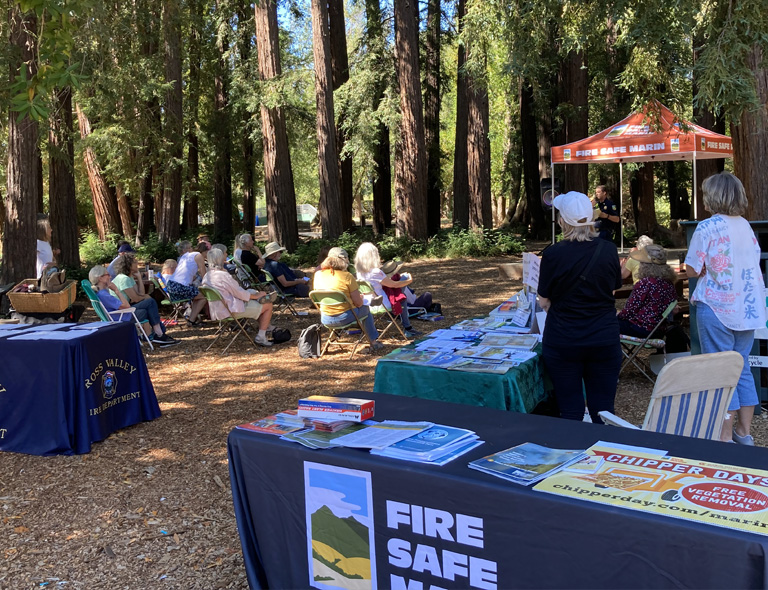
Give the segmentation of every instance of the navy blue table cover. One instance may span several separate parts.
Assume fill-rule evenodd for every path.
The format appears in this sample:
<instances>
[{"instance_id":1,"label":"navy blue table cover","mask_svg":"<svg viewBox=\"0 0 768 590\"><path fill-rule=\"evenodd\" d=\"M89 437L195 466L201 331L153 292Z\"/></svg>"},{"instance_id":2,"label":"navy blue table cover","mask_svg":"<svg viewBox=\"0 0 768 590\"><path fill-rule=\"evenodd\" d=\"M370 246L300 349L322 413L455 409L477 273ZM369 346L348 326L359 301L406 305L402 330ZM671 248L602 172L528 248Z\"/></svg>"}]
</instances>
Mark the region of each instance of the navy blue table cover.
<instances>
[{"instance_id":1,"label":"navy blue table cover","mask_svg":"<svg viewBox=\"0 0 768 590\"><path fill-rule=\"evenodd\" d=\"M39 455L72 454L88 453L93 442L101 441L117 430L141 422L160 417L160 410L134 326L130 323L105 324L94 331L74 340L9 340L12 331L0 331L0 450Z\"/></svg>"},{"instance_id":2,"label":"navy blue table cover","mask_svg":"<svg viewBox=\"0 0 768 590\"><path fill-rule=\"evenodd\" d=\"M306 474L318 469L346 470L369 478L373 533L370 544L377 588L768 588L768 536L760 535L540 493L467 468L467 462L529 440L554 448L585 448L600 440L664 449L676 456L758 468L768 466L768 450L477 407L365 392L341 394L376 400L376 419L426 420L475 430L487 443L441 468L380 457L356 449L311 450L274 436L236 429L229 434L228 447L234 506L250 588L336 588L332 583L310 583L309 564L314 555L307 533L310 496L305 496ZM482 520L483 548L457 544L456 527L450 529L452 540L425 534L426 525L389 527L388 510L395 502L412 510L427 515L427 509ZM476 578L474 583L464 574L466 566L452 566L454 580L435 575L450 559L456 564L468 555L467 564L495 563L496 580ZM429 564L415 562L419 546L434 548ZM360 506L360 497L346 496L342 500Z\"/></svg>"}]
</instances>

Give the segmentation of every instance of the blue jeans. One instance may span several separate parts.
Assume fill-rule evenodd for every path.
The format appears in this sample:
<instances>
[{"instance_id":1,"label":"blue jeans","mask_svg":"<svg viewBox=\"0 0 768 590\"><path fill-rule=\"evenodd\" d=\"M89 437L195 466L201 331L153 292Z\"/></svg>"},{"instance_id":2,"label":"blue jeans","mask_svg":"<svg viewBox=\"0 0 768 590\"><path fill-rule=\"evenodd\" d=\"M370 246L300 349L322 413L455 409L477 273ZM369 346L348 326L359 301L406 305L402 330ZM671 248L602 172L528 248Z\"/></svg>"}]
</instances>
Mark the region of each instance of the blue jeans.
<instances>
[{"instance_id":1,"label":"blue jeans","mask_svg":"<svg viewBox=\"0 0 768 590\"><path fill-rule=\"evenodd\" d=\"M135 313L137 318L141 321L148 320L151 326L160 325L164 334L165 332L165 328L161 321L158 309L157 304L153 299L149 298L130 305L136 309Z\"/></svg>"},{"instance_id":2,"label":"blue jeans","mask_svg":"<svg viewBox=\"0 0 768 590\"><path fill-rule=\"evenodd\" d=\"M699 301L695 302L697 325L702 353L710 353L728 351L735 351L741 354L744 360L744 365L735 392L728 410L733 412L741 407L756 406L759 402L758 397L748 358L753 344L754 336L754 330L735 331L728 328L723 325L709 306Z\"/></svg>"},{"instance_id":3,"label":"blue jeans","mask_svg":"<svg viewBox=\"0 0 768 590\"><path fill-rule=\"evenodd\" d=\"M347 325L354 322L356 317L360 317L363 313L367 314L363 322L364 329L370 341L372 342L378 339L378 332L376 329L373 316L369 311L368 306L364 306L353 309L337 315L328 315L321 312L321 322L325 325L332 328Z\"/></svg>"},{"instance_id":4,"label":"blue jeans","mask_svg":"<svg viewBox=\"0 0 768 590\"><path fill-rule=\"evenodd\" d=\"M561 417L573 420L582 420L584 415L584 391L586 391L587 406L593 423L603 423L598 411L614 412L614 403L619 373L623 358L618 338L616 344L602 347L561 347L544 346L542 356L546 370L552 381Z\"/></svg>"}]
</instances>

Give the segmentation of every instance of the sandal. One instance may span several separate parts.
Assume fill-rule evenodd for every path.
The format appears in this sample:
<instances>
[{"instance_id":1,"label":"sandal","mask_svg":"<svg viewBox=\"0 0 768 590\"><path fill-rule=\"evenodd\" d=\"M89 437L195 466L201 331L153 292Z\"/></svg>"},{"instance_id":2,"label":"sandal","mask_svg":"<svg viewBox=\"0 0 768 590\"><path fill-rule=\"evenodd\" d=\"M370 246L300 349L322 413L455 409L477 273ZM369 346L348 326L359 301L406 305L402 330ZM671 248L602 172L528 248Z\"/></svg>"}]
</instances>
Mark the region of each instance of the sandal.
<instances>
[{"instance_id":1,"label":"sandal","mask_svg":"<svg viewBox=\"0 0 768 590\"><path fill-rule=\"evenodd\" d=\"M203 326L203 321L199 318L194 321L194 322L187 318L185 318L186 323L190 326L193 327L199 327Z\"/></svg>"}]
</instances>

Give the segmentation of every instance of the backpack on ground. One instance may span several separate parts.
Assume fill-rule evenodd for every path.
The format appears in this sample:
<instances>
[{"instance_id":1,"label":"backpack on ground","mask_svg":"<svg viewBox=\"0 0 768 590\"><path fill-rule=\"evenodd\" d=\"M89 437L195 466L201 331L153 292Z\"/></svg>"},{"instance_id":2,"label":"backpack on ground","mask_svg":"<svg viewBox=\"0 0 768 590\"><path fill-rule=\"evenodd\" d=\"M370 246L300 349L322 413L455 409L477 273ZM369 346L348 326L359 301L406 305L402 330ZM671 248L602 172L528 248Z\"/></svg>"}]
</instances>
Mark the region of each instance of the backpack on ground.
<instances>
[{"instance_id":1,"label":"backpack on ground","mask_svg":"<svg viewBox=\"0 0 768 590\"><path fill-rule=\"evenodd\" d=\"M286 342L291 339L291 334L289 330L282 328L275 328L272 332L272 340L274 344L278 344Z\"/></svg>"},{"instance_id":2,"label":"backpack on ground","mask_svg":"<svg viewBox=\"0 0 768 590\"><path fill-rule=\"evenodd\" d=\"M298 353L301 358L319 358L321 350L321 324L313 324L302 330L297 340Z\"/></svg>"}]
</instances>

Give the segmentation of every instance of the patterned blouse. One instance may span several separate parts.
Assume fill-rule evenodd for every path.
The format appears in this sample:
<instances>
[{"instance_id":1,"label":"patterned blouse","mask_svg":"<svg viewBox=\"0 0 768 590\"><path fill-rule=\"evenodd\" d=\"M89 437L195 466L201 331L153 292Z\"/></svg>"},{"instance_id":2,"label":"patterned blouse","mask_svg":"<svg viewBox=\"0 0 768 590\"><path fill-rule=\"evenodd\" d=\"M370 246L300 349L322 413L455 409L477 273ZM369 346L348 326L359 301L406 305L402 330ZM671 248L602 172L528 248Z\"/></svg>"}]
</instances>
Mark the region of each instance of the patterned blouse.
<instances>
[{"instance_id":1,"label":"patterned blouse","mask_svg":"<svg viewBox=\"0 0 768 590\"><path fill-rule=\"evenodd\" d=\"M673 300L677 300L677 295L674 285L666 280L654 277L646 277L636 283L623 309L617 316L651 332L661 319L663 313Z\"/></svg>"}]
</instances>

